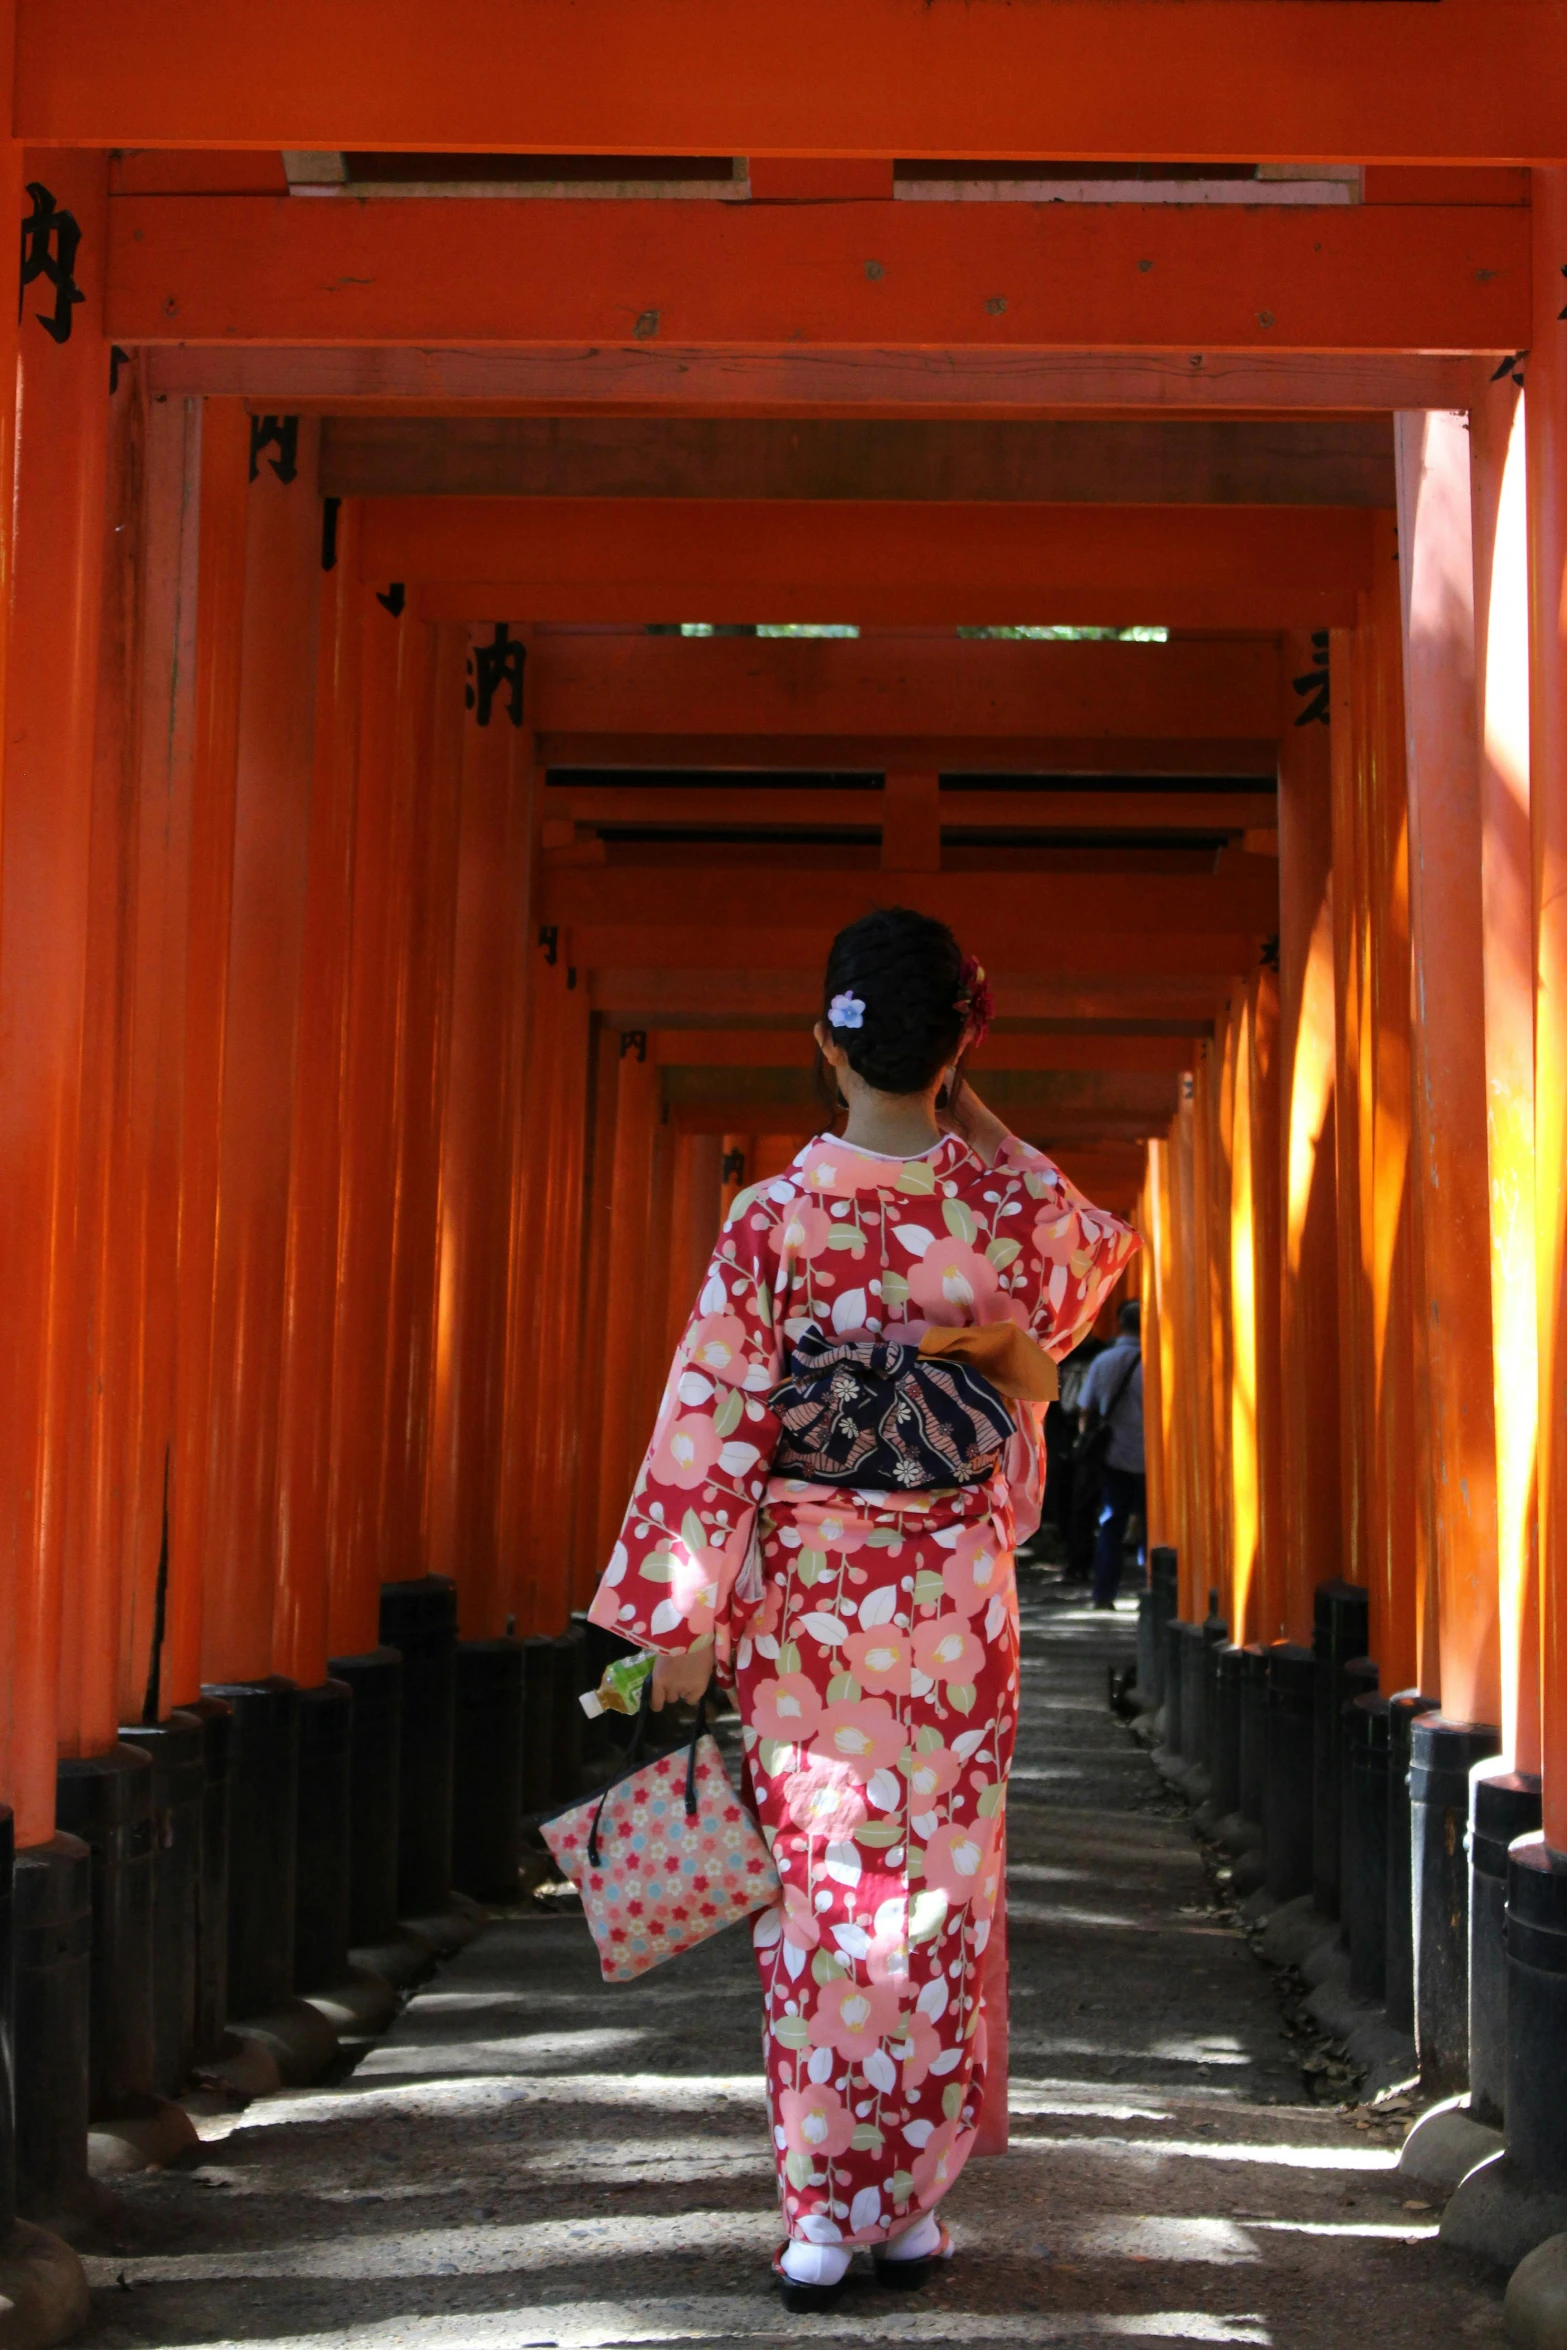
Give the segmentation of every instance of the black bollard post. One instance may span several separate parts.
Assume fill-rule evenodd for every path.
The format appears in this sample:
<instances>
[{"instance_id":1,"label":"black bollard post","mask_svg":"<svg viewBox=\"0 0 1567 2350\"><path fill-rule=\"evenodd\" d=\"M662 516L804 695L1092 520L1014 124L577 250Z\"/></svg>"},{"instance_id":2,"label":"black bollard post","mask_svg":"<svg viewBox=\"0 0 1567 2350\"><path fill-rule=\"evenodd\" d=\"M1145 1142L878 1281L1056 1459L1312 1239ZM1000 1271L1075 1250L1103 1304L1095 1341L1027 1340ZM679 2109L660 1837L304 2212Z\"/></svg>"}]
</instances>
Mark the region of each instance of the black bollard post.
<instances>
[{"instance_id":1,"label":"black bollard post","mask_svg":"<svg viewBox=\"0 0 1567 2350\"><path fill-rule=\"evenodd\" d=\"M1482 1763L1471 1774L1469 1948L1469 2012L1470 2116L1492 2129L1504 2127L1508 2033L1507 1887L1509 1847L1540 1829L1543 1785L1539 1776L1505 1771Z\"/></svg>"},{"instance_id":2,"label":"black bollard post","mask_svg":"<svg viewBox=\"0 0 1567 2350\"><path fill-rule=\"evenodd\" d=\"M1414 1722L1422 1715L1437 1710L1436 1701L1408 1689L1389 1697L1389 1733L1386 1914L1387 1922L1386 1965L1384 2002L1390 2026L1410 2036L1414 2030L1412 1849L1413 1839L1412 1814L1409 1784Z\"/></svg>"},{"instance_id":3,"label":"black bollard post","mask_svg":"<svg viewBox=\"0 0 1567 2350\"><path fill-rule=\"evenodd\" d=\"M554 1779L553 1762L554 1650L551 1638L535 1634L523 1640L523 1734L522 1797L524 1814L533 1815L550 1809Z\"/></svg>"},{"instance_id":4,"label":"black bollard post","mask_svg":"<svg viewBox=\"0 0 1567 2350\"><path fill-rule=\"evenodd\" d=\"M553 1640L551 1751L551 1801L564 1804L580 1792L582 1769L582 1732L585 1720L579 1701L583 1683L585 1644L579 1630L570 1629Z\"/></svg>"},{"instance_id":5,"label":"black bollard post","mask_svg":"<svg viewBox=\"0 0 1567 2350\"><path fill-rule=\"evenodd\" d=\"M1348 1707L1349 1751L1345 1807L1346 1835L1342 1897L1352 1992L1371 2001L1385 1996L1387 1945L1387 1854L1390 1711L1387 1698L1367 1692L1353 1699Z\"/></svg>"},{"instance_id":6,"label":"black bollard post","mask_svg":"<svg viewBox=\"0 0 1567 2350\"><path fill-rule=\"evenodd\" d=\"M198 2060L214 2058L222 2048L228 2016L228 1892L233 1710L224 1700L205 1693L181 1710L200 1721L203 1737L203 1791L195 1964L195 2055Z\"/></svg>"},{"instance_id":7,"label":"black bollard post","mask_svg":"<svg viewBox=\"0 0 1567 2350\"><path fill-rule=\"evenodd\" d=\"M291 1679L274 1675L258 1681L216 1684L205 1692L231 1707L227 1968L227 2004L230 2017L243 2019L277 2010L292 1995L296 1891L299 1729L299 1689Z\"/></svg>"},{"instance_id":8,"label":"black bollard post","mask_svg":"<svg viewBox=\"0 0 1567 2350\"><path fill-rule=\"evenodd\" d=\"M1238 1807L1242 1820L1260 1834L1263 1822L1266 1769L1267 1646L1260 1643L1248 1643L1241 1652L1241 1678Z\"/></svg>"},{"instance_id":9,"label":"black bollard post","mask_svg":"<svg viewBox=\"0 0 1567 2350\"><path fill-rule=\"evenodd\" d=\"M176 2097L187 2082L196 2054L197 1978L205 1773L204 1766L205 1724L196 1715L181 1709L159 1724L125 1726L121 1742L146 1752L152 1767L152 1920L153 1942L152 1989L153 2087L164 2096Z\"/></svg>"},{"instance_id":10,"label":"black bollard post","mask_svg":"<svg viewBox=\"0 0 1567 2350\"><path fill-rule=\"evenodd\" d=\"M1465 1848L1470 1799L1469 1776L1474 1764L1497 1753L1500 1733L1494 1726L1455 1722L1433 1712L1414 1721L1411 1759L1413 1968L1416 2047L1423 2086L1438 2095L1461 2092L1468 2084L1468 1862Z\"/></svg>"},{"instance_id":11,"label":"black bollard post","mask_svg":"<svg viewBox=\"0 0 1567 2350\"><path fill-rule=\"evenodd\" d=\"M451 1891L452 1783L455 1710L457 1619L455 1584L447 1577L430 1576L382 1586L380 1621L381 1641L400 1652L403 1662L402 1717L399 1780L399 1914L404 1917L434 1916L446 1908Z\"/></svg>"},{"instance_id":12,"label":"black bollard post","mask_svg":"<svg viewBox=\"0 0 1567 2350\"><path fill-rule=\"evenodd\" d=\"M386 1945L397 1931L398 1811L402 1699L402 1657L396 1649L383 1646L362 1654L329 1659L330 1677L347 1685L353 1693L349 1786L350 1840L349 1942L352 1949Z\"/></svg>"},{"instance_id":13,"label":"black bollard post","mask_svg":"<svg viewBox=\"0 0 1567 2350\"><path fill-rule=\"evenodd\" d=\"M1349 1891L1350 1846L1352 1831L1351 1762L1355 1740L1353 1708L1360 1697L1378 1694L1380 1673L1375 1662L1366 1656L1348 1660L1343 1671L1344 1696L1340 1711L1339 1729L1340 1749L1340 1843L1339 1866L1340 1904L1340 1943L1346 1951L1350 1948ZM1385 1888L1383 1900L1385 1918Z\"/></svg>"},{"instance_id":14,"label":"black bollard post","mask_svg":"<svg viewBox=\"0 0 1567 2350\"><path fill-rule=\"evenodd\" d=\"M1316 1668L1314 1696L1313 1891L1316 1906L1329 1918L1339 1914L1343 1745L1343 1706L1349 1694L1343 1674L1348 1661L1365 1655L1369 1633L1369 1602L1366 1590L1339 1580L1317 1585L1314 1600L1313 1652Z\"/></svg>"},{"instance_id":15,"label":"black bollard post","mask_svg":"<svg viewBox=\"0 0 1567 2350\"><path fill-rule=\"evenodd\" d=\"M56 1813L59 1830L84 1842L90 1854L91 1910L89 2061L90 2110L96 2115L122 2114L150 2098L153 2091L153 1771L148 1755L120 1743L95 1757L62 1759L58 1766Z\"/></svg>"},{"instance_id":16,"label":"black bollard post","mask_svg":"<svg viewBox=\"0 0 1567 2350\"><path fill-rule=\"evenodd\" d=\"M1193 1772L1203 1772L1206 1745L1205 1682L1206 1646L1201 1622L1184 1623L1180 1625L1179 1659L1183 1778L1189 1786Z\"/></svg>"},{"instance_id":17,"label":"black bollard post","mask_svg":"<svg viewBox=\"0 0 1567 2350\"><path fill-rule=\"evenodd\" d=\"M1567 1856L1550 1850L1539 1831L1517 1839L1509 1850L1506 1913L1507 2039L1505 2102L1508 2164L1533 2185L1560 2192L1567 2189Z\"/></svg>"},{"instance_id":18,"label":"black bollard post","mask_svg":"<svg viewBox=\"0 0 1567 2350\"><path fill-rule=\"evenodd\" d=\"M1267 1648L1267 1701L1265 1723L1264 1839L1267 1889L1282 1903L1312 1890L1313 1844L1313 1782L1315 1665L1311 1649L1279 1641Z\"/></svg>"},{"instance_id":19,"label":"black bollard post","mask_svg":"<svg viewBox=\"0 0 1567 2350\"><path fill-rule=\"evenodd\" d=\"M351 1905L351 1755L355 1695L349 1685L334 1678L300 1692L293 1973L294 1988L313 1992L342 1983L347 1975Z\"/></svg>"},{"instance_id":20,"label":"black bollard post","mask_svg":"<svg viewBox=\"0 0 1567 2350\"><path fill-rule=\"evenodd\" d=\"M523 1643L504 1638L460 1642L456 1651L457 1698L454 1773L453 1880L458 1889L478 1901L511 1901L517 1897L519 1876L523 1738Z\"/></svg>"},{"instance_id":21,"label":"black bollard post","mask_svg":"<svg viewBox=\"0 0 1567 2350\"><path fill-rule=\"evenodd\" d=\"M16 1854L13 1882L15 1941L15 2038L13 2047L18 2210L23 2217L48 2222L81 2207L88 2197L89 2025L91 2002L92 1859L86 1844L72 1835L58 1833L49 1841Z\"/></svg>"},{"instance_id":22,"label":"black bollard post","mask_svg":"<svg viewBox=\"0 0 1567 2350\"><path fill-rule=\"evenodd\" d=\"M1168 1653L1167 1629L1178 1613L1178 1557L1175 1549L1167 1544L1151 1548L1149 1560L1149 1590L1153 1605L1151 1702L1157 1707L1165 1702L1167 1694L1165 1673Z\"/></svg>"},{"instance_id":23,"label":"black bollard post","mask_svg":"<svg viewBox=\"0 0 1567 2350\"><path fill-rule=\"evenodd\" d=\"M0 2244L8 2237L16 2216L17 2188L13 2049L15 2045L15 1975L13 1906L14 1818L10 1806L0 1805Z\"/></svg>"},{"instance_id":24,"label":"black bollard post","mask_svg":"<svg viewBox=\"0 0 1567 2350\"><path fill-rule=\"evenodd\" d=\"M1208 1804L1216 1825L1228 1824L1232 1835L1240 1817L1240 1764L1243 1649L1228 1640L1209 1647L1209 1695L1211 1728L1212 1782Z\"/></svg>"},{"instance_id":25,"label":"black bollard post","mask_svg":"<svg viewBox=\"0 0 1567 2350\"><path fill-rule=\"evenodd\" d=\"M1178 1762L1184 1755L1185 1725L1183 1715L1183 1662L1187 1624L1177 1616L1172 1615L1165 1628L1164 1657L1163 1752Z\"/></svg>"}]
</instances>

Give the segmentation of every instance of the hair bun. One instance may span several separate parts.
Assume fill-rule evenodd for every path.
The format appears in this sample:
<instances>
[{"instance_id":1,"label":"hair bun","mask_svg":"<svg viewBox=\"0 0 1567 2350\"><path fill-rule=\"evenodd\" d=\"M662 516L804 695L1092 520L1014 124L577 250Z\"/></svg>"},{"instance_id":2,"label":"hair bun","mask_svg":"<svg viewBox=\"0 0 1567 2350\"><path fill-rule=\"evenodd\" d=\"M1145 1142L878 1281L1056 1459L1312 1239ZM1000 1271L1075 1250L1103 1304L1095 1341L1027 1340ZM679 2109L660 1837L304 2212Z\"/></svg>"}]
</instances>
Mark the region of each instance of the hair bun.
<instances>
[{"instance_id":1,"label":"hair bun","mask_svg":"<svg viewBox=\"0 0 1567 2350\"><path fill-rule=\"evenodd\" d=\"M900 1096L924 1092L958 1051L978 1001L963 994L968 966L950 929L937 918L911 909L896 907L875 910L841 930L830 949L824 981L822 1017L857 1075L878 1091ZM848 1026L833 1017L834 1008L851 1002L860 1007L858 1023Z\"/></svg>"}]
</instances>

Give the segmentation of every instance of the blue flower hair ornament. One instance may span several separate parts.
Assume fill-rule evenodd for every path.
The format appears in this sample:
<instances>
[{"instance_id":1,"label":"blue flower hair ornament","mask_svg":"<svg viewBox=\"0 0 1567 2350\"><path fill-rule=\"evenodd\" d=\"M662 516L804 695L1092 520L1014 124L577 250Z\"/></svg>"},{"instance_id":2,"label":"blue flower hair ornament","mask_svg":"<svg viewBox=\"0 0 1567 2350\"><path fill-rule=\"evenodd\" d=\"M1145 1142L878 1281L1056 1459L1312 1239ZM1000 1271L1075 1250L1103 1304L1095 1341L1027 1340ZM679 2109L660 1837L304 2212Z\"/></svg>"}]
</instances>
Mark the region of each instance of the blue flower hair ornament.
<instances>
[{"instance_id":1,"label":"blue flower hair ornament","mask_svg":"<svg viewBox=\"0 0 1567 2350\"><path fill-rule=\"evenodd\" d=\"M836 1029L859 1030L863 1025L866 1007L863 1001L851 992L845 992L832 997L828 1012L828 1024Z\"/></svg>"}]
</instances>

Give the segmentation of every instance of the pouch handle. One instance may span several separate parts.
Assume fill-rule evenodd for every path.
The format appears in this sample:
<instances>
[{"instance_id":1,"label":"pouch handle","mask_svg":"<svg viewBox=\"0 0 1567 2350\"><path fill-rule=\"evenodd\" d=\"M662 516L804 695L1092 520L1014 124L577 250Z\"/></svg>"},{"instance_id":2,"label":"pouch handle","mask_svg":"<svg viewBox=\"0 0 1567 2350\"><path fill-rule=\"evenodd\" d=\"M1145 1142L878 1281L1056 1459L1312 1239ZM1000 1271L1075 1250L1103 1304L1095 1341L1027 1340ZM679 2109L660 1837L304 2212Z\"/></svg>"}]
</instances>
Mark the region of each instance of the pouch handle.
<instances>
[{"instance_id":1,"label":"pouch handle","mask_svg":"<svg viewBox=\"0 0 1567 2350\"><path fill-rule=\"evenodd\" d=\"M601 1865L598 1831L608 1795L629 1776L641 1760L651 1713L651 1678L650 1674L644 1687L627 1760L627 1768L606 1786L595 1809L588 1837L587 1857L590 1867L597 1868ZM695 1725L689 1745L683 1808L688 1820L695 1820L698 1809L696 1787L697 1746L706 1728L706 1703L718 1685L715 1671L697 1704Z\"/></svg>"}]
</instances>

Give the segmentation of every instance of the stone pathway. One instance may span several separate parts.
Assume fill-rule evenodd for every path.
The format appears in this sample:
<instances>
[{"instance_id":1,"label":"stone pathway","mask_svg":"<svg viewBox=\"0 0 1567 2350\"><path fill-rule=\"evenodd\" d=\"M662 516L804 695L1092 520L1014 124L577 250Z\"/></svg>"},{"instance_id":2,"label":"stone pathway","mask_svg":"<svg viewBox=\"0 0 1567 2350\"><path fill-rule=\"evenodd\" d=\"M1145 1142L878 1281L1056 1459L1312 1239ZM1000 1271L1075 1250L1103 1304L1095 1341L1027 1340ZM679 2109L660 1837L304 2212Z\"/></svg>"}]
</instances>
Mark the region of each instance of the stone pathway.
<instances>
[{"instance_id":1,"label":"stone pathway","mask_svg":"<svg viewBox=\"0 0 1567 2350\"><path fill-rule=\"evenodd\" d=\"M1106 1703L1107 1667L1131 1657L1131 1618L1093 1615L1035 1570L1026 1575L1024 1715L1009 1810L1013 1988L1012 2152L969 2167L946 2206L960 2255L924 2295L894 2297L864 2279L826 2320L785 2316L765 2272L778 2233L762 2109L755 1982L745 1936L735 1932L633 1986L604 1987L579 1915L504 1918L438 1975L344 2084L267 2100L209 2131L204 2163L133 2186L138 2255L94 2260L93 2350L238 2343L250 2350L490 2350L656 2343L1249 2344L1332 2350L1368 2332L1381 2350L1492 2350L1502 2342L1500 2284L1435 2243L1436 2213L1409 2210L1393 2137L1311 2103L1272 1980L1217 1905L1181 1810Z\"/></svg>"}]
</instances>

